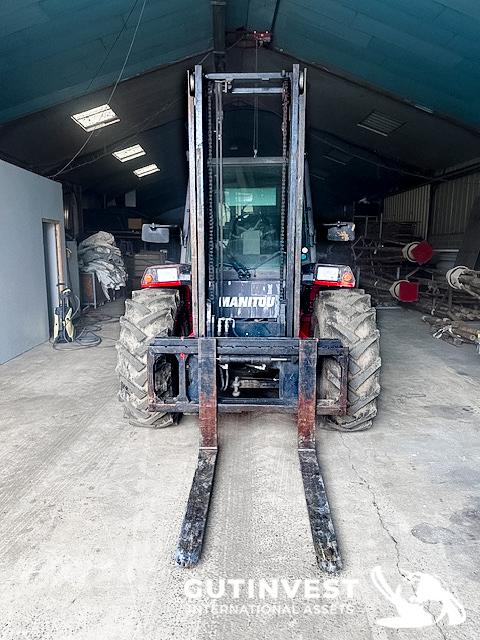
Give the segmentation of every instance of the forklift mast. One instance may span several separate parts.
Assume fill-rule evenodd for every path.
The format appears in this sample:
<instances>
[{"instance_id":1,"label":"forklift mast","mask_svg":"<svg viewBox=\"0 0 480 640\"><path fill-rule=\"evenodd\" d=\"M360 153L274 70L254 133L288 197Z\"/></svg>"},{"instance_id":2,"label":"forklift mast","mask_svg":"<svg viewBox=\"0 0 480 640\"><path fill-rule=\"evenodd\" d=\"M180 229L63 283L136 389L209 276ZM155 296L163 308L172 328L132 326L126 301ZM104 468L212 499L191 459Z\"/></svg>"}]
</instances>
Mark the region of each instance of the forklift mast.
<instances>
[{"instance_id":1,"label":"forklift mast","mask_svg":"<svg viewBox=\"0 0 480 640\"><path fill-rule=\"evenodd\" d=\"M200 65L188 76L189 184L189 205L192 279L192 307L193 333L198 336L271 336L294 337L299 335L301 276L301 267L314 251L314 236L310 232L304 240L310 243L307 254L302 243L302 229L311 222L304 204L305 71L294 65L292 72L262 73L203 73ZM242 132L229 130L229 108L240 100L252 104L252 148L247 150L235 141L235 134L242 139ZM268 103L270 109L280 115L275 137L266 146L258 143L258 102L259 98ZM276 155L264 155L263 146L268 152L273 149Z\"/></svg>"},{"instance_id":2,"label":"forklift mast","mask_svg":"<svg viewBox=\"0 0 480 640\"><path fill-rule=\"evenodd\" d=\"M316 415L343 416L347 410L348 349L337 338L300 338L302 263L311 267L310 280L316 264L312 211L308 188L305 198L305 73L295 64L290 72L265 73L203 73L199 65L188 76L189 185L184 230L191 253L189 265L167 265L149 268L144 276L145 287L174 286L183 289L192 309L189 333L157 335L147 348L148 411L162 413L199 413L200 444L198 460L175 558L181 566L193 566L199 561L205 533L218 451L218 417L219 413L273 410L297 414L298 452L315 552L322 571L337 572L342 565L315 447ZM339 379L334 395L317 396L317 380L324 358L337 362ZM248 99L252 102L253 137L228 126L232 111ZM279 116L276 135L259 143L258 99ZM247 138L253 142L249 151L242 142ZM171 382L165 386L165 370Z\"/></svg>"}]
</instances>

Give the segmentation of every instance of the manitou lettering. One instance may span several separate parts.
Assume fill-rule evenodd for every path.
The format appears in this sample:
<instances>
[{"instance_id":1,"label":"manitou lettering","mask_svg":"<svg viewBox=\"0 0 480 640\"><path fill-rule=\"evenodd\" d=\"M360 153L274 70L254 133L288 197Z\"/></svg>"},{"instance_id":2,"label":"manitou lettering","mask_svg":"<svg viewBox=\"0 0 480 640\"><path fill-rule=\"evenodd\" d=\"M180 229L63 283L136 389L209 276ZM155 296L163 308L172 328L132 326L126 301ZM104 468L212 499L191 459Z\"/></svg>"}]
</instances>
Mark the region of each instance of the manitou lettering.
<instances>
[{"instance_id":1,"label":"manitou lettering","mask_svg":"<svg viewBox=\"0 0 480 640\"><path fill-rule=\"evenodd\" d=\"M275 296L226 296L221 298L221 306L224 308L272 308L275 304Z\"/></svg>"}]
</instances>

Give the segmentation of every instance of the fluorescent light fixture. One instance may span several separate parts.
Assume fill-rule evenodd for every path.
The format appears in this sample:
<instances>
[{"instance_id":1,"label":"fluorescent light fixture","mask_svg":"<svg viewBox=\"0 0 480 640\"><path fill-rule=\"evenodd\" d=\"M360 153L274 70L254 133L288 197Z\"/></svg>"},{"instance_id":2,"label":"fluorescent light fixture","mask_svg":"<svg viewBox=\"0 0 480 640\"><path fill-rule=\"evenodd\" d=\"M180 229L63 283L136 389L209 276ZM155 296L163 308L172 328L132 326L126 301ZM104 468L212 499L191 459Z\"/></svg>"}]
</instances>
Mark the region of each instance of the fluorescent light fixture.
<instances>
[{"instance_id":1,"label":"fluorescent light fixture","mask_svg":"<svg viewBox=\"0 0 480 640\"><path fill-rule=\"evenodd\" d=\"M108 104L105 104L94 108L71 116L74 121L82 127L85 131L90 132L121 121Z\"/></svg>"},{"instance_id":2,"label":"fluorescent light fixture","mask_svg":"<svg viewBox=\"0 0 480 640\"><path fill-rule=\"evenodd\" d=\"M360 127L380 135L387 137L394 131L400 128L404 123L388 115L374 110L356 125Z\"/></svg>"},{"instance_id":3,"label":"fluorescent light fixture","mask_svg":"<svg viewBox=\"0 0 480 640\"><path fill-rule=\"evenodd\" d=\"M145 150L138 144L113 152L112 155L116 158L122 162L126 162L132 159L145 155Z\"/></svg>"},{"instance_id":4,"label":"fluorescent light fixture","mask_svg":"<svg viewBox=\"0 0 480 640\"><path fill-rule=\"evenodd\" d=\"M160 171L160 170L156 164L151 164L146 166L145 166L138 169L134 170L134 174L138 177L143 177L156 172Z\"/></svg>"}]
</instances>

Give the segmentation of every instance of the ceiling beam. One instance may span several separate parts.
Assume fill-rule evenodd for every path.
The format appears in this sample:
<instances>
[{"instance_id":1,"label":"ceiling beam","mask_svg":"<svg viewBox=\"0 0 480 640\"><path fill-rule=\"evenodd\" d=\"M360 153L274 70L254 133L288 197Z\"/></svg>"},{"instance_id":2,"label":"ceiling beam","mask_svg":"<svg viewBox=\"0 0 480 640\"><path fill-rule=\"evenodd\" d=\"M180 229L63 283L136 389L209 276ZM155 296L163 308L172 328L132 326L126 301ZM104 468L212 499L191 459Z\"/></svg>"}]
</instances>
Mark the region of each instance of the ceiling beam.
<instances>
[{"instance_id":1,"label":"ceiling beam","mask_svg":"<svg viewBox=\"0 0 480 640\"><path fill-rule=\"evenodd\" d=\"M319 62L308 61L294 55L290 52L286 52L273 44L269 49L295 62L309 67L326 75L331 76L352 85L369 91L383 97L407 106L412 109L429 115L436 118L476 136L480 136L480 127L468 123L455 117L433 109L432 110L424 108L413 101L390 91L382 88L347 72L329 66L325 66Z\"/></svg>"},{"instance_id":2,"label":"ceiling beam","mask_svg":"<svg viewBox=\"0 0 480 640\"><path fill-rule=\"evenodd\" d=\"M226 33L226 23L225 19L226 7L226 0L211 0L212 10L214 52L214 66L216 72L225 72L225 59L226 49L225 45Z\"/></svg>"},{"instance_id":3,"label":"ceiling beam","mask_svg":"<svg viewBox=\"0 0 480 640\"><path fill-rule=\"evenodd\" d=\"M144 128L140 128L105 145L100 149L79 155L75 161L69 164L68 168L62 171L61 175L65 175L83 167L94 163L110 155L121 147L138 141L140 137L150 133L155 132L164 127L180 122L184 122L184 118L174 118L165 122ZM42 170L41 173L47 177L55 173L55 171L62 167L66 159L65 158L59 163L57 163L56 168L51 166Z\"/></svg>"},{"instance_id":4,"label":"ceiling beam","mask_svg":"<svg viewBox=\"0 0 480 640\"><path fill-rule=\"evenodd\" d=\"M406 163L397 161L385 155L377 153L353 143L331 133L311 127L306 130L307 138L310 137L324 144L361 161L392 172L423 180L431 180L433 176L432 172Z\"/></svg>"}]
</instances>

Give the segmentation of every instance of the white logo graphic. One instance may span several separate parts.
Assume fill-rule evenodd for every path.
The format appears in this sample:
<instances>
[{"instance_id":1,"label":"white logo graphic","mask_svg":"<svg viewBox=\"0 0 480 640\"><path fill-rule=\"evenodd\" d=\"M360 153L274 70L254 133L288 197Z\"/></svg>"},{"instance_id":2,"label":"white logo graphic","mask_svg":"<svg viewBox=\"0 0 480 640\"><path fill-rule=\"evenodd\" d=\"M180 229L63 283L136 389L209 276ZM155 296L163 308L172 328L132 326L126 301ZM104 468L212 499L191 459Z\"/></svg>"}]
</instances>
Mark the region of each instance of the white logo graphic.
<instances>
[{"instance_id":1,"label":"white logo graphic","mask_svg":"<svg viewBox=\"0 0 480 640\"><path fill-rule=\"evenodd\" d=\"M404 628L420 628L434 625L446 617L449 626L459 625L465 621L466 615L464 607L449 590L444 587L439 579L431 575L419 572L406 572L405 578L413 587L414 595L407 597L402 596L402 584L398 585L394 591L384 577L381 566L376 566L371 571L371 579L378 590L397 610L397 616L377 619L376 623L380 626L399 629ZM427 602L439 603L441 607L440 613L436 617L428 610L426 604Z\"/></svg>"},{"instance_id":2,"label":"white logo graphic","mask_svg":"<svg viewBox=\"0 0 480 640\"><path fill-rule=\"evenodd\" d=\"M275 296L226 296L221 298L221 307L228 308L256 307L265 308L272 308L275 304Z\"/></svg>"}]
</instances>

